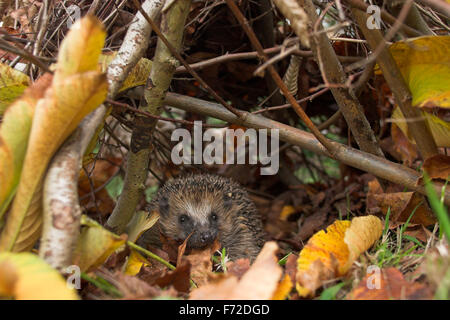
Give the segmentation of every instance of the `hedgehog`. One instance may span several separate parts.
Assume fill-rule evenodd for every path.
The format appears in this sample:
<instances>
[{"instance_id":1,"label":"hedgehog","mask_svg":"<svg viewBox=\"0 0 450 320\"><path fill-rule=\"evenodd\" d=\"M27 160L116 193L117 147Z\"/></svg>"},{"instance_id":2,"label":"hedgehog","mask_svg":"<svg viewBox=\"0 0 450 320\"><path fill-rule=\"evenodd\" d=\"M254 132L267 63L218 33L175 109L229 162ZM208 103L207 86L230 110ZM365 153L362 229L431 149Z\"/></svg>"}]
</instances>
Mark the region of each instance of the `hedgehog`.
<instances>
[{"instance_id":1,"label":"hedgehog","mask_svg":"<svg viewBox=\"0 0 450 320\"><path fill-rule=\"evenodd\" d=\"M138 243L142 245L148 245L161 246L159 232L166 238L182 243L189 236L186 247L190 249L201 249L212 245L216 239L224 249L230 261L242 258L249 258L252 262L260 251L264 243L264 234L261 219L254 204L250 199L246 191L236 182L228 178L212 174L192 174L169 180L162 186L147 208L148 212L157 211L160 217L156 225L143 234Z\"/></svg>"}]
</instances>

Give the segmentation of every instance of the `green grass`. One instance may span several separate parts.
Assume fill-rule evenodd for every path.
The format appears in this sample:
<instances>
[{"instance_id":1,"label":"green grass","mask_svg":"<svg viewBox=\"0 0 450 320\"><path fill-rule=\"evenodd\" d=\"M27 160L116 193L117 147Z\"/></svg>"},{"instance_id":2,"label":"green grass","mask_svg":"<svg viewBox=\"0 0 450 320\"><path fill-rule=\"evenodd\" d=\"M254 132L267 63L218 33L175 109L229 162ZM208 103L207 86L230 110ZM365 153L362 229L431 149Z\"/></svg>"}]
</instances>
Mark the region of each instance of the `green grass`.
<instances>
[{"instance_id":1,"label":"green grass","mask_svg":"<svg viewBox=\"0 0 450 320\"><path fill-rule=\"evenodd\" d=\"M319 300L335 300L338 293L346 284L345 282L341 282L337 284L324 290L319 297Z\"/></svg>"},{"instance_id":2,"label":"green grass","mask_svg":"<svg viewBox=\"0 0 450 320\"><path fill-rule=\"evenodd\" d=\"M120 298L122 297L122 293L113 285L103 278L97 275L95 278L90 276L82 271L81 276L81 278L87 281L107 294L112 296L116 298Z\"/></svg>"},{"instance_id":3,"label":"green grass","mask_svg":"<svg viewBox=\"0 0 450 320\"><path fill-rule=\"evenodd\" d=\"M447 184L447 180L441 193L441 199L438 198L438 196L431 183L429 176L424 171L425 188L430 204L439 221L440 239L444 233L446 237L450 243L450 219L446 208L443 202L443 196L445 188Z\"/></svg>"},{"instance_id":4,"label":"green grass","mask_svg":"<svg viewBox=\"0 0 450 320\"><path fill-rule=\"evenodd\" d=\"M222 248L222 249L219 256L215 255L213 255L211 256L213 263L219 265L219 270L222 270L224 274L225 273L227 272L227 267L226 265L229 260L226 253L226 248Z\"/></svg>"},{"instance_id":5,"label":"green grass","mask_svg":"<svg viewBox=\"0 0 450 320\"><path fill-rule=\"evenodd\" d=\"M284 266L286 264L288 257L293 253L291 252L289 253L279 260L278 263L280 266Z\"/></svg>"},{"instance_id":6,"label":"green grass","mask_svg":"<svg viewBox=\"0 0 450 320\"><path fill-rule=\"evenodd\" d=\"M381 240L375 245L373 250L375 253L377 266L381 268L391 266L400 267L402 262L403 261L408 258L416 258L423 257L425 253L413 253L419 248L425 248L424 244L414 237L404 234L409 224L412 217L420 204L419 204L413 210L405 223L397 228L395 232L389 231L389 222L391 211L389 207L386 215L384 228Z\"/></svg>"}]
</instances>

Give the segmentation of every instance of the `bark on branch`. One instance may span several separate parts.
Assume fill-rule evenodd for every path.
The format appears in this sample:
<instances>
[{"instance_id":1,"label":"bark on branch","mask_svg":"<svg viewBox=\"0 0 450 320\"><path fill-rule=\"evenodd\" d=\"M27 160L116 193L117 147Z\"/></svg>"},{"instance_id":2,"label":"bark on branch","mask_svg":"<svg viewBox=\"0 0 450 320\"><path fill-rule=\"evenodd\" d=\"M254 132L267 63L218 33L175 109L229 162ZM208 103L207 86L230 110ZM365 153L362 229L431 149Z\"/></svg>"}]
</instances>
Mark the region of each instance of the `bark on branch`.
<instances>
[{"instance_id":1,"label":"bark on branch","mask_svg":"<svg viewBox=\"0 0 450 320\"><path fill-rule=\"evenodd\" d=\"M115 207L106 224L110 228L119 234L123 232L126 226L131 219L135 211L137 205L143 194L148 171L148 167L151 148L151 140L157 120L139 115L138 114L135 118L131 141L130 149L127 160L127 167L123 190ZM144 93L145 101L141 101L141 109L152 114L156 115L160 114L166 92L168 89L177 65L177 61L169 49L159 37L157 45L150 75ZM174 48L179 51L181 47L185 22L190 6L191 1L179 0L171 5L169 9L162 14L161 21L161 33Z\"/></svg>"},{"instance_id":2,"label":"bark on branch","mask_svg":"<svg viewBox=\"0 0 450 320\"><path fill-rule=\"evenodd\" d=\"M106 106L102 105L84 119L72 136L67 140L55 156L49 167L46 180L44 193L43 232L39 254L51 265L57 269L61 269L71 264L72 250L75 246L79 234L80 216L80 211L78 195L78 186L77 182L82 161L82 157L90 141L99 127L103 122L107 110ZM128 29L122 45L116 57L109 67L107 72L109 84L108 98L114 98L129 72L136 64L142 56L148 45L148 39L152 30L142 15L138 13ZM146 0L142 6L149 16L156 18L164 4L163 0Z\"/></svg>"},{"instance_id":3,"label":"bark on branch","mask_svg":"<svg viewBox=\"0 0 450 320\"><path fill-rule=\"evenodd\" d=\"M218 104L203 100L173 93L167 93L165 103L168 105L190 112L210 116L225 121L251 128L260 129L279 129L279 138L284 141L308 150L320 155L331 157L330 153L324 147L312 134L304 131L259 115L257 115L242 111L243 117L239 118ZM424 187L418 184L420 173L402 165L339 143L335 143L336 149L335 159L345 164L364 171L371 173L380 178L403 186L411 190L426 194ZM450 206L450 191L448 187L445 191L444 202ZM435 190L440 194L442 186L434 183Z\"/></svg>"},{"instance_id":4,"label":"bark on branch","mask_svg":"<svg viewBox=\"0 0 450 320\"><path fill-rule=\"evenodd\" d=\"M425 120L419 109L412 106L412 95L395 61L385 43L385 41L380 31L376 29L370 30L366 27L366 22L368 18L367 14L357 9L352 9L352 12L356 19L359 27L363 33L370 46L377 54L376 59L383 73L385 79L393 93L396 101L400 108L407 122L408 127L416 142L420 153L424 159L432 156L438 153L437 147Z\"/></svg>"}]
</instances>

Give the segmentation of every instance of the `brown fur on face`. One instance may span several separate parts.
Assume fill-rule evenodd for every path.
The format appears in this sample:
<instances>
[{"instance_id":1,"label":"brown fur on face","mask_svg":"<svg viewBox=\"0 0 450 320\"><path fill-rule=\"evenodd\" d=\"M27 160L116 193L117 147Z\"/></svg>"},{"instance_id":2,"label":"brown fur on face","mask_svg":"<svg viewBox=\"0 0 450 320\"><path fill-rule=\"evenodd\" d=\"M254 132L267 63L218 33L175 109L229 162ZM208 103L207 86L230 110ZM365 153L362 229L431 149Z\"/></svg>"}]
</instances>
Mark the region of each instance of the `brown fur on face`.
<instances>
[{"instance_id":1,"label":"brown fur on face","mask_svg":"<svg viewBox=\"0 0 450 320\"><path fill-rule=\"evenodd\" d=\"M155 229L159 229L163 235L167 238L182 242L190 235L187 245L188 248L201 248L211 245L216 238L226 250L227 255L233 260L239 258L248 258L254 260L264 243L262 224L260 218L254 205L248 197L247 192L237 183L227 178L209 174L199 174L197 175L190 175L168 181L159 191L150 204L149 211L158 211L160 215L159 226L154 227L143 235L143 243L156 243Z\"/></svg>"}]
</instances>

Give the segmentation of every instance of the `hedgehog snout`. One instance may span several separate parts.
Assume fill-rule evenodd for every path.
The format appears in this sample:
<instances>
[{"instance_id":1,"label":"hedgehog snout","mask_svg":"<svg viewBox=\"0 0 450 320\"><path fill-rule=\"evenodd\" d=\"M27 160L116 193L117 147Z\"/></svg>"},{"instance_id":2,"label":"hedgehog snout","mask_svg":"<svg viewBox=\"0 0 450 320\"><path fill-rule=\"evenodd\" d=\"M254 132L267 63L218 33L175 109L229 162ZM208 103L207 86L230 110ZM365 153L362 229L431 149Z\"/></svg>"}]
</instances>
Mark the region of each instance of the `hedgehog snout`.
<instances>
[{"instance_id":1,"label":"hedgehog snout","mask_svg":"<svg viewBox=\"0 0 450 320\"><path fill-rule=\"evenodd\" d=\"M200 241L205 244L213 242L215 235L210 231L205 231L200 234Z\"/></svg>"},{"instance_id":2,"label":"hedgehog snout","mask_svg":"<svg viewBox=\"0 0 450 320\"><path fill-rule=\"evenodd\" d=\"M197 226L197 227L195 231L190 238L188 243L188 247L195 248L200 248L205 247L213 243L215 239L217 236L217 230L214 229L209 226Z\"/></svg>"}]
</instances>

